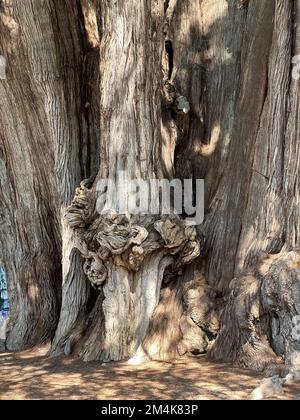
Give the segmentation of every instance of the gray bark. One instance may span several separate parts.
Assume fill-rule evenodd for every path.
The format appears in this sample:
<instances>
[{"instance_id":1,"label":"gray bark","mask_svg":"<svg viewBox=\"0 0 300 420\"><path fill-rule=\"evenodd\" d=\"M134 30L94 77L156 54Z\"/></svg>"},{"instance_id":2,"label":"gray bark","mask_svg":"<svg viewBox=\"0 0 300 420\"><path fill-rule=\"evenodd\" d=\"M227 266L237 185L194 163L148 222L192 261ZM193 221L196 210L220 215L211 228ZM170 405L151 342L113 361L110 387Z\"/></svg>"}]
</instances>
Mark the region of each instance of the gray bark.
<instances>
[{"instance_id":1,"label":"gray bark","mask_svg":"<svg viewBox=\"0 0 300 420\"><path fill-rule=\"evenodd\" d=\"M299 227L299 81L292 79L292 56L299 54L299 0L239 0L133 1L83 0L79 1L31 0L27 2L1 0L0 52L7 58L7 79L0 80L1 164L1 259L8 270L13 311L7 346L15 350L54 337L51 354L78 353L85 359L117 360L130 358L139 349L133 362L146 357L167 361L188 353L196 354L209 351L214 357L261 370L268 364L297 357L299 342L289 339L294 317L298 315L299 279L298 269ZM198 230L198 238L183 229L180 220L125 220L100 217L95 211L97 181L102 178L114 179L119 170L127 170L132 178L205 178L205 222ZM177 228L181 241L174 252L179 261L188 248L191 261L198 253L202 235L206 241L199 259L186 269L170 260L170 245L177 238L169 237L170 222ZM178 96L186 97L191 109L187 116L182 116L176 106ZM136 231L150 235L136 243ZM90 179L82 183L69 207L77 185L92 174ZM57 326L61 295L62 303L59 322ZM291 287L285 299L279 298Z\"/></svg>"},{"instance_id":2,"label":"gray bark","mask_svg":"<svg viewBox=\"0 0 300 420\"><path fill-rule=\"evenodd\" d=\"M67 236L62 226L61 218L72 197L76 184L86 175L87 165L93 158L87 158L90 140L87 134L87 125L84 119L82 97L82 79L83 73L81 36L79 30L79 19L76 2L67 2L37 0L25 2L18 0L0 1L0 48L7 61L6 78L0 81L1 110L0 117L1 154L0 158L1 172L1 227L0 231L1 259L8 273L11 305L10 329L7 339L7 349L16 350L35 345L52 338L56 328L61 304L62 271L61 262L63 258L64 279L68 282L68 263ZM78 271L76 277L80 283L80 276Z\"/></svg>"}]
</instances>

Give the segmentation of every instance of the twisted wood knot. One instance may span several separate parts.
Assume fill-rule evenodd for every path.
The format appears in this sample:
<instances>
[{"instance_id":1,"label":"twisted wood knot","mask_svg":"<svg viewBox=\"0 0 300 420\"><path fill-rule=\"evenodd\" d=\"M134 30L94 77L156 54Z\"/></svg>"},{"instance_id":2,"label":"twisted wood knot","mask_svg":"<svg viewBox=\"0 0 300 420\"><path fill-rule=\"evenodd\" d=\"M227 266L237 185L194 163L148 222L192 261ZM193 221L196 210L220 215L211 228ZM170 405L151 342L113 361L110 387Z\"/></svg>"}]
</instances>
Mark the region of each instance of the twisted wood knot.
<instances>
[{"instance_id":1,"label":"twisted wood knot","mask_svg":"<svg viewBox=\"0 0 300 420\"><path fill-rule=\"evenodd\" d=\"M122 267L132 272L136 272L140 270L147 255L160 252L164 255L177 255L173 270L178 271L184 265L188 264L200 255L200 244L197 238L196 228L185 224L185 221L175 214L161 216L147 215L133 215L117 214L110 212L101 215L95 211L96 194L93 190L88 188L91 182L87 180L82 182L77 190L71 205L68 209L65 216L75 234L76 246L86 260L84 270L92 285L96 288L100 288L107 278L107 265L112 264Z\"/></svg>"}]
</instances>

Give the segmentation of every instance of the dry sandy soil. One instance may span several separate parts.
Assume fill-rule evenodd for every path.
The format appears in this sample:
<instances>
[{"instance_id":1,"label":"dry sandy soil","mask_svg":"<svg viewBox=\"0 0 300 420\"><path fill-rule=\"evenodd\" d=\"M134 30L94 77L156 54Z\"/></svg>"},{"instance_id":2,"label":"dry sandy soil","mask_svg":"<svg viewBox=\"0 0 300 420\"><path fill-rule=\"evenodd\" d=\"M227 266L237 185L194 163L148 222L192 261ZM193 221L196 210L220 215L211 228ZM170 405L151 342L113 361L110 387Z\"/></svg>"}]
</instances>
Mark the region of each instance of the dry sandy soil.
<instances>
[{"instance_id":1,"label":"dry sandy soil","mask_svg":"<svg viewBox=\"0 0 300 420\"><path fill-rule=\"evenodd\" d=\"M0 353L0 400L15 399L19 400L30 399L75 399L96 399L100 400L111 399L149 399L154 400L167 399L210 400L247 399L250 393L258 386L262 376L254 373L238 369L225 364L210 363L206 358L195 358L171 364L153 362L138 366L130 366L125 363L118 363L103 365L96 363L84 363L77 359L65 358L45 358L45 349L38 349L33 351L16 354ZM279 398L284 400L295 399L300 400L300 385L286 388L284 395Z\"/></svg>"}]
</instances>

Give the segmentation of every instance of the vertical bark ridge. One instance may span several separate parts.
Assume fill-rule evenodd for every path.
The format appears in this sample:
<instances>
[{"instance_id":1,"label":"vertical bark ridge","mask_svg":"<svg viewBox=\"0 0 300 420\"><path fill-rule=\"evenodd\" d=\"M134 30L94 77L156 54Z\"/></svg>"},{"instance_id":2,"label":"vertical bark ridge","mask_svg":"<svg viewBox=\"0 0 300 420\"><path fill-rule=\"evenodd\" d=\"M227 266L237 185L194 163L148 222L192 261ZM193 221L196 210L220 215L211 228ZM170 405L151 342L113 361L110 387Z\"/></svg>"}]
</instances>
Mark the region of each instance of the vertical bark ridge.
<instances>
[{"instance_id":1,"label":"vertical bark ridge","mask_svg":"<svg viewBox=\"0 0 300 420\"><path fill-rule=\"evenodd\" d=\"M72 197L75 186L83 176L81 157L81 124L78 117L81 111L80 82L81 53L78 38L78 25L77 12L73 2L62 2L43 0L32 0L27 2L6 0L1 2L1 49L7 60L7 78L0 83L1 95L1 182L1 209L5 214L5 223L1 224L1 258L7 268L12 309L7 345L8 349L19 349L37 344L53 337L57 324L61 298L61 237L61 213ZM63 269L66 274L68 258L67 254Z\"/></svg>"}]
</instances>

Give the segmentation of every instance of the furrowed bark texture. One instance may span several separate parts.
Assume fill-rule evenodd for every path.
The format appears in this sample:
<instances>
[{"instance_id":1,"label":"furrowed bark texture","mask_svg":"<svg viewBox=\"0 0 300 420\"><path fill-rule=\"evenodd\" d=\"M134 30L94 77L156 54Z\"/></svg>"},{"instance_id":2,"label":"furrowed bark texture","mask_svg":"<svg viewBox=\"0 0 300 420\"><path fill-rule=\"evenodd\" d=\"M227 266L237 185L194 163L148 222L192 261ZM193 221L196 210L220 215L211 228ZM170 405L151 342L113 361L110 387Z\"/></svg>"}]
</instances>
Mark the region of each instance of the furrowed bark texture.
<instances>
[{"instance_id":1,"label":"furrowed bark texture","mask_svg":"<svg viewBox=\"0 0 300 420\"><path fill-rule=\"evenodd\" d=\"M179 268L179 261L188 262L198 255L200 250L194 228L187 228L177 216L172 218L114 216L110 214L99 216L95 211L97 181L103 178L116 180L120 172L126 171L129 180L135 178L148 179L172 175L173 168L174 138L164 126L163 113L169 113L163 89L164 17L164 8L162 2L122 2L112 5L105 1L100 3L98 26L100 41L100 132L101 164L94 184L89 180L82 183L67 213L67 219L75 232L75 243L85 259L85 272L95 288L99 290L99 295L91 311L90 322L86 322L81 328L75 323L66 336L60 338L58 347L53 349L53 354L73 348L80 352L84 360L121 360L134 355L146 334L149 322L158 300L165 269L174 262L174 267ZM179 254L176 263L169 254ZM67 314L62 313L61 323Z\"/></svg>"},{"instance_id":2,"label":"furrowed bark texture","mask_svg":"<svg viewBox=\"0 0 300 420\"><path fill-rule=\"evenodd\" d=\"M64 278L68 279L67 231L61 226L61 215L72 197L75 186L86 173L85 163L87 159L88 136L84 134L82 109L82 55L76 2L34 0L25 2L5 0L0 2L0 48L7 60L6 79L0 81L1 191L1 228L0 233L1 259L8 273L11 305L10 326L6 344L8 349L17 350L38 344L52 338L57 325L61 301L62 267L62 247L65 257L63 264ZM76 279L80 285L86 277L80 277L80 270L76 270Z\"/></svg>"},{"instance_id":3,"label":"furrowed bark texture","mask_svg":"<svg viewBox=\"0 0 300 420\"><path fill-rule=\"evenodd\" d=\"M1 224L2 260L9 272L13 311L8 346L19 349L26 342L20 330L27 331L33 308L44 301L51 302L43 314L47 319L54 314L50 338L56 325L61 281L63 277L61 315L52 346L52 354L79 353L85 359L120 360L136 355L131 362L147 359L170 360L187 353L198 355L209 350L213 357L260 370L285 358L288 363L297 363L300 344L293 331L295 318L300 314L299 303L299 80L293 78L292 57L299 54L300 1L272 0L208 0L130 1L86 0L71 2L32 0L28 2L1 0L1 47L7 59L7 80L0 80L1 98L1 197L3 220ZM185 227L179 218L122 217L111 214L99 216L96 211L97 183L102 178L116 179L119 171L126 171L130 178L205 178L205 222L195 232ZM83 179L63 222L61 217L74 193L74 189ZM200 259L185 269L185 265L198 256L203 235L205 239ZM60 263L61 255L63 259L62 278Z\"/></svg>"},{"instance_id":4,"label":"furrowed bark texture","mask_svg":"<svg viewBox=\"0 0 300 420\"><path fill-rule=\"evenodd\" d=\"M299 143L299 81L292 79L291 59L299 50L299 32L295 24L299 19L299 2L262 2L250 1L247 10L242 43L240 77L237 90L234 119L230 140L228 159L222 176L209 200L209 208L204 228L207 240L209 277L219 290L228 291L228 283L232 277L237 276L239 284L243 284L244 269L253 266L259 271L261 251L271 254L283 255L282 259L289 258L293 261L293 254L284 255L288 251L299 247ZM292 338L293 318L299 315L298 299L299 287L298 263L295 264L295 273L286 268L280 259L276 265L280 281L273 277L275 291L268 302L273 310L261 310L257 313L248 306L245 317L255 331L256 339L252 335L251 351L244 346L243 331L235 338L227 336L226 325L235 324L245 311L240 302L228 300L222 329L213 354L219 358L227 357L231 339L237 351L230 354L229 360L257 369L265 365L265 344L259 334L259 326L263 321L267 311L268 332L274 337L268 341L269 355L271 344L276 353L289 359L294 351L299 351L299 341ZM260 295L262 301L267 300L270 274L266 273ZM281 276L287 276L294 286L291 293ZM281 303L280 290L288 295L289 305ZM278 341L285 342L286 336L290 337L288 346L282 345L279 352ZM232 305L236 314L228 314ZM249 306L252 292L250 286L249 295ZM209 175L206 187L210 188ZM248 334L251 330L243 324ZM257 322L253 328L253 318ZM215 173L212 166L209 171Z\"/></svg>"}]
</instances>

